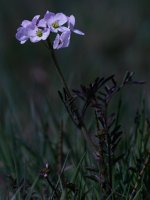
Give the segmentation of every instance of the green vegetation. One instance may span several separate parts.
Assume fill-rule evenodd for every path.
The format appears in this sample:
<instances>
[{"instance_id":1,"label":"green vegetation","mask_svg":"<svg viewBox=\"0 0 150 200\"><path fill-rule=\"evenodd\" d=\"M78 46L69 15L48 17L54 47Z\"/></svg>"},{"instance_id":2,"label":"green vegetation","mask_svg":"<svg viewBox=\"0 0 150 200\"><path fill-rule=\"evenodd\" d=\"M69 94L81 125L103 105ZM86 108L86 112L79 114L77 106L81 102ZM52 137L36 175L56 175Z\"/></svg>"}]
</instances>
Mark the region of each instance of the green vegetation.
<instances>
[{"instance_id":1,"label":"green vegetation","mask_svg":"<svg viewBox=\"0 0 150 200\"><path fill-rule=\"evenodd\" d=\"M84 87L83 84L79 90L73 90L72 99L68 98L65 89L63 93L59 92L59 94L68 111L63 110L63 115L56 115L56 112L52 113L52 103L45 99L45 105L43 105L43 114L39 113L35 104L31 101L30 110L31 115L30 117L33 131L25 135L18 112L13 106L13 102L10 102L10 107L6 108L5 112L1 120L0 139L0 155L1 199L58 199L65 200L72 199L81 200L85 199L89 200L108 199L138 200L145 199L149 193L150 180L148 173L150 168L149 163L150 157L149 146L150 123L145 110L145 102L135 114L134 123L124 131L121 125L123 124L121 118L124 113L123 106L123 99L119 92L124 87L144 87L137 85L142 83L133 80L133 73L128 72L123 80L122 85L118 87L114 75L107 78L97 78L94 83ZM110 102L117 101L115 111ZM77 115L77 108L79 108L78 112L83 115ZM128 86L131 84L137 84L134 86ZM83 101L79 101L80 97ZM125 95L124 92L120 93Z\"/></svg>"}]
</instances>

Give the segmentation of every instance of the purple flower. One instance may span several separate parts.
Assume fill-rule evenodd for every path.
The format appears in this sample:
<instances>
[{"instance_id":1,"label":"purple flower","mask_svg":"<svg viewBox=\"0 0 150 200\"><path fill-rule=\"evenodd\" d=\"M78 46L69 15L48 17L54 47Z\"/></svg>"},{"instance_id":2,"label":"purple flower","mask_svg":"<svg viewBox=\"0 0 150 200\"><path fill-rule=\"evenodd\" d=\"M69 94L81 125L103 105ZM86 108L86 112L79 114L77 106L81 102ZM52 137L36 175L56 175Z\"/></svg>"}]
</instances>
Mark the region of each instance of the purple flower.
<instances>
[{"instance_id":1,"label":"purple flower","mask_svg":"<svg viewBox=\"0 0 150 200\"><path fill-rule=\"evenodd\" d=\"M23 44L29 39L28 34L27 28L28 30L28 28L31 24L31 22L27 20L24 20L21 25L21 27L17 29L16 38L16 39L20 41L21 44Z\"/></svg>"},{"instance_id":2,"label":"purple flower","mask_svg":"<svg viewBox=\"0 0 150 200\"><path fill-rule=\"evenodd\" d=\"M31 20L33 21L24 20L21 25L21 27L17 29L16 38L21 42L19 43L24 44L29 38L31 42L36 43L34 42L39 42L41 40L46 40L50 33L50 29L48 28L45 20L43 19L39 20L40 16L41 15L37 15Z\"/></svg>"},{"instance_id":3,"label":"purple flower","mask_svg":"<svg viewBox=\"0 0 150 200\"><path fill-rule=\"evenodd\" d=\"M62 14L64 13L59 13L55 14L48 11L47 10L46 16L45 14L44 18L47 22L47 24L51 31L55 33L58 33L58 31L63 32L69 30L67 27L63 26L67 21L68 20L66 15Z\"/></svg>"},{"instance_id":4,"label":"purple flower","mask_svg":"<svg viewBox=\"0 0 150 200\"><path fill-rule=\"evenodd\" d=\"M16 39L20 41L21 44L23 44L28 40L28 36L25 28L23 27L21 27L17 29L16 38Z\"/></svg>"},{"instance_id":5,"label":"purple flower","mask_svg":"<svg viewBox=\"0 0 150 200\"><path fill-rule=\"evenodd\" d=\"M30 41L34 43L38 42L42 40L46 40L48 37L50 33L50 29L49 28L45 28L43 29L39 28L36 26L32 26L28 31L28 35L30 39Z\"/></svg>"},{"instance_id":6,"label":"purple flower","mask_svg":"<svg viewBox=\"0 0 150 200\"><path fill-rule=\"evenodd\" d=\"M74 29L75 23L75 18L72 14L69 18L68 16L68 27L70 30L71 31L75 33L80 35L84 35L85 34L81 31L77 29Z\"/></svg>"},{"instance_id":7,"label":"purple flower","mask_svg":"<svg viewBox=\"0 0 150 200\"><path fill-rule=\"evenodd\" d=\"M53 43L53 47L54 49L58 49L68 47L70 42L70 38L71 32L70 31L67 31L63 32L61 35L59 34L58 33Z\"/></svg>"},{"instance_id":8,"label":"purple flower","mask_svg":"<svg viewBox=\"0 0 150 200\"><path fill-rule=\"evenodd\" d=\"M46 40L48 37L50 33L50 29L47 26L47 24L45 20L43 19L39 20L39 18L40 16L34 19L34 23L32 19L32 27L31 25L28 29L28 35L30 39L30 41L34 43L38 42L42 40Z\"/></svg>"},{"instance_id":9,"label":"purple flower","mask_svg":"<svg viewBox=\"0 0 150 200\"><path fill-rule=\"evenodd\" d=\"M47 40L50 34L50 32L52 32L57 34L55 39L53 43L53 48L56 49L64 48L69 46L70 40L71 32L73 32L80 35L84 35L85 34L81 31L76 29L74 29L75 23L75 17L72 15L68 17L64 14L62 13L58 13L56 14L52 12L47 11L43 19L40 19L40 15L36 15L31 21L27 20L24 20L21 25L22 26L17 29L16 37L17 41L18 39L22 45L23 44L28 40L29 40L34 43L38 42L42 40Z\"/></svg>"}]
</instances>

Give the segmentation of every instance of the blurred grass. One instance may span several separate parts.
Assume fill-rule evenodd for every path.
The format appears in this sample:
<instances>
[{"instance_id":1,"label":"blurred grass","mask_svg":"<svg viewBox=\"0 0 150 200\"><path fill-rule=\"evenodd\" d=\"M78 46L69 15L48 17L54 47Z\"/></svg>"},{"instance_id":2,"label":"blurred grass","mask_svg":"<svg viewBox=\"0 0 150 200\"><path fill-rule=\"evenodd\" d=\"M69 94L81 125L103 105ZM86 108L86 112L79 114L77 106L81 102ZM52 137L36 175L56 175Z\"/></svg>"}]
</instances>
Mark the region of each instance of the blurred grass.
<instances>
[{"instance_id":1,"label":"blurred grass","mask_svg":"<svg viewBox=\"0 0 150 200\"><path fill-rule=\"evenodd\" d=\"M47 198L43 196L46 188L51 191L45 181L41 179L37 180L36 178L39 174L41 168L47 160L50 165L50 177L55 184L57 178L58 152L58 144L61 131L61 120L63 120L64 133L63 156L63 163L66 159L63 175L68 183L70 182L77 191L76 195L70 189L66 189L61 181L63 181L62 177L57 179L62 185L62 189L61 199L100 199L98 198L105 199L101 193L100 193L98 184L91 181L85 177L89 174L86 170L87 166L97 168L97 164L92 155L80 132L72 123L68 118L68 114L62 110L63 115L57 114L50 102L44 103L42 111L39 112L39 110L34 102L30 101L30 105L27 123L20 116L20 112L18 115L17 106L12 101L10 98L2 117L0 135L0 157L1 197L7 198L11 196L11 199L22 199L21 195L26 191L27 195L25 199L30 199L33 191L37 199ZM136 161L139 157L145 159L147 149L149 149L149 125L146 119L146 112L145 103L143 103L141 109L135 113L135 122L124 131L122 142L118 150L119 155L121 151L125 153L124 159L114 167L114 188L112 193L116 194L116 191L122 191L120 199L128 199L132 187L137 178L136 174L130 174L129 168L132 166L134 168L138 167L141 168L141 166L136 166ZM138 190L134 199L143 199L140 192L144 187L145 195L149 190L149 179L147 176L149 168L148 167ZM118 120L118 123L122 123L123 108L121 103L120 112ZM94 133L93 124L91 121L91 128L93 135ZM110 108L110 112L115 108L113 103ZM133 183L128 184L129 180L133 180ZM111 199L111 194L108 198L106 199ZM86 150L90 152L85 154ZM145 161L141 160L141 164ZM116 106L118 109L118 102ZM70 152L68 156L66 155Z\"/></svg>"}]
</instances>

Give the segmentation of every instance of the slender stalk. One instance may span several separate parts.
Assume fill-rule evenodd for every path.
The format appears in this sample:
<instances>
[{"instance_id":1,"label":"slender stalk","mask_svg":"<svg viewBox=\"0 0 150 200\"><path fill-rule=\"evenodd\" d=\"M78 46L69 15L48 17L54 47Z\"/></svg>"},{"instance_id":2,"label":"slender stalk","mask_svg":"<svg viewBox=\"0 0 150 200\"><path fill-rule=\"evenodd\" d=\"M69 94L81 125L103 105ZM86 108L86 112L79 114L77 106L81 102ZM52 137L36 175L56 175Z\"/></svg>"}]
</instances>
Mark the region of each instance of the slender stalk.
<instances>
[{"instance_id":1,"label":"slender stalk","mask_svg":"<svg viewBox=\"0 0 150 200\"><path fill-rule=\"evenodd\" d=\"M52 58L56 68L58 75L59 75L62 82L66 90L68 95L71 97L71 94L66 81L65 80L65 79L61 70L57 61L55 53L52 45L51 44L50 40L48 39L47 41L49 50L50 50Z\"/></svg>"},{"instance_id":2,"label":"slender stalk","mask_svg":"<svg viewBox=\"0 0 150 200\"><path fill-rule=\"evenodd\" d=\"M73 98L70 91L66 81L65 80L65 79L60 67L59 66L58 62L57 61L53 47L51 44L50 39L47 40L48 45L48 49L50 50L52 58L56 68L58 74L66 90L68 97ZM81 131L86 140L92 147L92 149L93 147L95 151L96 149L96 148L95 144L94 144L89 136L88 131L78 111L78 108L77 110L75 103L74 106L76 108L75 113L80 125L80 128L78 125L78 127Z\"/></svg>"}]
</instances>

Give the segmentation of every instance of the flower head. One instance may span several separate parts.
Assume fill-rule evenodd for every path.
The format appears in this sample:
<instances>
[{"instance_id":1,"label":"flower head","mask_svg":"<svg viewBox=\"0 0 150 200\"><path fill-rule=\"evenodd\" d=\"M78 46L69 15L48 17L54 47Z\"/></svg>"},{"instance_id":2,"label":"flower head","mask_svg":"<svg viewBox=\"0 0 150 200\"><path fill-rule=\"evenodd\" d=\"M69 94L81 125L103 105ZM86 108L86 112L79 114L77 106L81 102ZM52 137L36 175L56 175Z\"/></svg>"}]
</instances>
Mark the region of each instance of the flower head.
<instances>
[{"instance_id":1,"label":"flower head","mask_svg":"<svg viewBox=\"0 0 150 200\"><path fill-rule=\"evenodd\" d=\"M41 40L46 40L50 33L50 29L48 28L45 20L43 19L40 20L40 15L36 15L32 20L33 21L25 20L23 21L20 28L17 29L16 38L21 42L19 43L24 44L29 38L31 42L36 43L34 42L39 42Z\"/></svg>"},{"instance_id":2,"label":"flower head","mask_svg":"<svg viewBox=\"0 0 150 200\"><path fill-rule=\"evenodd\" d=\"M53 42L53 48L56 49L64 48L69 46L70 40L71 32L73 32L80 35L84 35L85 34L81 31L76 29L74 29L75 23L75 18L73 15L69 16L69 17L62 13L58 13L56 14L52 12L47 11L43 19L40 19L40 15L36 15L31 21L27 20L25 20L21 23L21 27L17 28L16 39L20 41L21 44L23 44L28 40L29 40L34 43L38 42L42 40L47 40L51 32L55 34L57 34L54 41Z\"/></svg>"},{"instance_id":3,"label":"flower head","mask_svg":"<svg viewBox=\"0 0 150 200\"><path fill-rule=\"evenodd\" d=\"M28 35L30 39L30 41L34 43L38 42L42 40L46 40L48 37L50 33L50 29L48 28L45 20L43 19L39 20L39 18L40 16L36 17L36 18L34 17L32 21L32 26L30 26L30 28L28 30Z\"/></svg>"}]
</instances>

